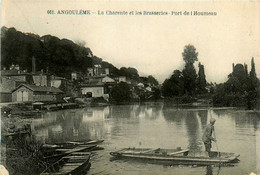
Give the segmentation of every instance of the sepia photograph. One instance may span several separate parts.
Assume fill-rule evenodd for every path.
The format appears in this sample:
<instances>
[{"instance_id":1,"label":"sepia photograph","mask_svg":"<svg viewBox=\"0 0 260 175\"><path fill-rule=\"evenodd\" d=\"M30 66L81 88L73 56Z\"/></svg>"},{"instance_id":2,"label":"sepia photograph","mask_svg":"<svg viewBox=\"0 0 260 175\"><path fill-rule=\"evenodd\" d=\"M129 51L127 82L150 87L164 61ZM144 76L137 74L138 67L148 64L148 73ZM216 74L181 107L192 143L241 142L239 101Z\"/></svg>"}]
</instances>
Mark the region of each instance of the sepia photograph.
<instances>
[{"instance_id":1,"label":"sepia photograph","mask_svg":"<svg viewBox=\"0 0 260 175\"><path fill-rule=\"evenodd\" d=\"M260 1L187 1L182 0L164 1L135 1L51 0L1 0L0 98L1 122L0 153L0 175L256 175L260 174L260 6Z\"/></svg>"}]
</instances>

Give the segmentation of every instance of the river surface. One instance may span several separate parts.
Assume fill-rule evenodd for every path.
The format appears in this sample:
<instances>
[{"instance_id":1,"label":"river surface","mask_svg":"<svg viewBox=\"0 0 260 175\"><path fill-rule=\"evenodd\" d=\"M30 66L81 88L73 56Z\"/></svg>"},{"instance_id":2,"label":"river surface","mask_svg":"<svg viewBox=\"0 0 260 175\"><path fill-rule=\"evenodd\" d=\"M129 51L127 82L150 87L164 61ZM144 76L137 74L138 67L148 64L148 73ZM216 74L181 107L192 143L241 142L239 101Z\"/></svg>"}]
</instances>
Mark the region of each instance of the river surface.
<instances>
[{"instance_id":1,"label":"river surface","mask_svg":"<svg viewBox=\"0 0 260 175\"><path fill-rule=\"evenodd\" d=\"M174 174L179 175L183 174L204 175L218 174L235 175L245 175L253 172L257 174L257 163L259 165L259 150L260 135L259 128L260 115L253 112L240 111L229 109L178 109L158 103L148 103L148 104L109 106L105 107L93 107L44 113L41 118L34 119L32 123L33 130L38 140L47 143L55 143L63 141L69 141L93 139L104 139L105 141L100 145L105 150L96 151L91 159L91 167L88 174L102 175L105 174L155 174ZM232 166L218 167L220 166L173 166L130 160L112 160L109 152L128 147L155 148L175 148L180 147L198 151L204 150L204 146L201 138L204 128L208 124L211 117L216 119L215 127L217 140L217 145L212 143L212 150L219 150L223 152L232 152L240 154L240 162Z\"/></svg>"}]
</instances>

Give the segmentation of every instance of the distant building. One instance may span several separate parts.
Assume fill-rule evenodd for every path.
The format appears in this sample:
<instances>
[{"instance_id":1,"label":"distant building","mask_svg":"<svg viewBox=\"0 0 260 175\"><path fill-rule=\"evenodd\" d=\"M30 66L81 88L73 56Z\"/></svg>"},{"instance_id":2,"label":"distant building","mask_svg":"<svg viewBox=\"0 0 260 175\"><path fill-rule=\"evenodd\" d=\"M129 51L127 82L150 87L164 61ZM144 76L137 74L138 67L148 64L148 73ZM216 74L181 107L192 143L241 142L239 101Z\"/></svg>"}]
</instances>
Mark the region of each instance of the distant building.
<instances>
[{"instance_id":1,"label":"distant building","mask_svg":"<svg viewBox=\"0 0 260 175\"><path fill-rule=\"evenodd\" d=\"M26 84L22 84L12 91L12 101L15 102L26 102L45 101L56 101L62 99L63 93L60 89L52 87L37 86L33 85Z\"/></svg>"},{"instance_id":2,"label":"distant building","mask_svg":"<svg viewBox=\"0 0 260 175\"><path fill-rule=\"evenodd\" d=\"M104 90L104 83L97 83L95 84L88 84L82 85L81 90L82 95L87 95L89 97L103 97L105 93Z\"/></svg>"},{"instance_id":3,"label":"distant building","mask_svg":"<svg viewBox=\"0 0 260 175\"><path fill-rule=\"evenodd\" d=\"M52 76L51 79L51 87L60 88L62 84L62 83L65 79L65 78L54 76Z\"/></svg>"},{"instance_id":4,"label":"distant building","mask_svg":"<svg viewBox=\"0 0 260 175\"><path fill-rule=\"evenodd\" d=\"M1 76L0 82L1 84L1 89L5 90L3 91L8 91L10 92L20 85L21 84L26 84L26 81L24 81L20 79L18 79L12 76L11 77L5 76Z\"/></svg>"},{"instance_id":5,"label":"distant building","mask_svg":"<svg viewBox=\"0 0 260 175\"><path fill-rule=\"evenodd\" d=\"M109 73L109 68L105 68L105 75L109 75L110 71Z\"/></svg>"},{"instance_id":6,"label":"distant building","mask_svg":"<svg viewBox=\"0 0 260 175\"><path fill-rule=\"evenodd\" d=\"M89 68L87 69L88 73L88 76L94 76L94 68Z\"/></svg>"},{"instance_id":7,"label":"distant building","mask_svg":"<svg viewBox=\"0 0 260 175\"><path fill-rule=\"evenodd\" d=\"M72 72L71 75L71 80L78 80L78 73L74 72Z\"/></svg>"},{"instance_id":8,"label":"distant building","mask_svg":"<svg viewBox=\"0 0 260 175\"><path fill-rule=\"evenodd\" d=\"M87 75L88 77L99 76L105 76L110 74L109 69L110 68L101 68L103 67L99 64L94 65L93 67L87 68L87 73L88 71Z\"/></svg>"},{"instance_id":9,"label":"distant building","mask_svg":"<svg viewBox=\"0 0 260 175\"><path fill-rule=\"evenodd\" d=\"M120 76L118 77L117 77L114 79L118 82L127 82L126 79L126 77L124 76Z\"/></svg>"},{"instance_id":10,"label":"distant building","mask_svg":"<svg viewBox=\"0 0 260 175\"><path fill-rule=\"evenodd\" d=\"M12 100L12 93L8 91L2 91L2 88L0 91L0 102L2 103L7 102L11 102Z\"/></svg>"},{"instance_id":11,"label":"distant building","mask_svg":"<svg viewBox=\"0 0 260 175\"><path fill-rule=\"evenodd\" d=\"M51 86L51 83L50 76L46 74L35 74L37 75L33 75L33 80L35 85L38 86Z\"/></svg>"},{"instance_id":12,"label":"distant building","mask_svg":"<svg viewBox=\"0 0 260 175\"><path fill-rule=\"evenodd\" d=\"M106 76L102 78L101 81L101 82L105 83L109 83L116 82L116 81L108 76Z\"/></svg>"}]
</instances>

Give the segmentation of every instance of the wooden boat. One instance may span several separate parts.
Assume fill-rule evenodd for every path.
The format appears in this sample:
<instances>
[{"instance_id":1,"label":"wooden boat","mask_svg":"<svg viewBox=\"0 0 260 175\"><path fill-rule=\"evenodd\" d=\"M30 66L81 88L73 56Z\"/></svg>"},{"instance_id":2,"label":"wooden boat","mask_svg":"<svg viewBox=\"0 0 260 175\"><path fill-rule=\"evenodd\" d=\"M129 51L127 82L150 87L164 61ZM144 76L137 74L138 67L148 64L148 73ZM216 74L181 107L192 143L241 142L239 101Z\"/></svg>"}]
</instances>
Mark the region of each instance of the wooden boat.
<instances>
[{"instance_id":1,"label":"wooden boat","mask_svg":"<svg viewBox=\"0 0 260 175\"><path fill-rule=\"evenodd\" d=\"M82 146L97 145L102 143L103 142L105 141L103 140L89 140L87 141L68 141L60 143L52 144L44 144L43 147L46 148L55 148L53 149L60 148L65 148L69 149L70 148L74 148L78 146Z\"/></svg>"},{"instance_id":2,"label":"wooden boat","mask_svg":"<svg viewBox=\"0 0 260 175\"><path fill-rule=\"evenodd\" d=\"M211 156L210 158L206 152L195 153L197 152L192 152L188 149L183 150L179 148L175 149L163 149L157 148L159 149L139 148L126 148L115 152L110 152L111 155L118 158L129 158L146 160L159 161L175 164L201 164L199 165L209 164L224 163L222 164L229 163L233 163L238 162L238 159L239 155L235 155L234 153L218 152L211 152Z\"/></svg>"},{"instance_id":3,"label":"wooden boat","mask_svg":"<svg viewBox=\"0 0 260 175\"><path fill-rule=\"evenodd\" d=\"M77 175L87 171L90 167L91 165L89 159L90 161L90 153L82 152L76 152L64 157L58 161L52 164L43 171L40 175Z\"/></svg>"},{"instance_id":4,"label":"wooden boat","mask_svg":"<svg viewBox=\"0 0 260 175\"><path fill-rule=\"evenodd\" d=\"M91 145L87 146L82 147L84 146L82 146L70 149L64 148L54 149L48 150L44 152L45 155L43 156L43 160L47 162L51 163L55 162L63 157L64 157L73 153L85 151L85 152L89 152L93 150L94 150L97 145Z\"/></svg>"}]
</instances>

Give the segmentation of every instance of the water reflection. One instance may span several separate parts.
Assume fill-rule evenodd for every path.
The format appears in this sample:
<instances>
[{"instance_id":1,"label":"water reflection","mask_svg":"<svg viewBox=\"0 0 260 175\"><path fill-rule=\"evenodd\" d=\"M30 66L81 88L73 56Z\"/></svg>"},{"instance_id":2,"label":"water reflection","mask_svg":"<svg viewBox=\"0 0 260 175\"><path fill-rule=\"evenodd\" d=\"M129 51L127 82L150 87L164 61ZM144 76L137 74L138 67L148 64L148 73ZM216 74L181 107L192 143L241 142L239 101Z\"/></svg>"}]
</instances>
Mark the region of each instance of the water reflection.
<instances>
[{"instance_id":1,"label":"water reflection","mask_svg":"<svg viewBox=\"0 0 260 175\"><path fill-rule=\"evenodd\" d=\"M210 165L208 166L206 166L206 175L213 175L213 173L212 166Z\"/></svg>"},{"instance_id":2,"label":"water reflection","mask_svg":"<svg viewBox=\"0 0 260 175\"><path fill-rule=\"evenodd\" d=\"M203 131L204 129L207 124L208 114L208 110L199 110L198 112L198 116L199 116L202 127Z\"/></svg>"},{"instance_id":3,"label":"water reflection","mask_svg":"<svg viewBox=\"0 0 260 175\"><path fill-rule=\"evenodd\" d=\"M180 125L182 124L183 116L185 115L185 111L176 109L177 108L172 108L164 107L163 110L163 115L164 117L167 121L177 123L175 124Z\"/></svg>"},{"instance_id":4,"label":"water reflection","mask_svg":"<svg viewBox=\"0 0 260 175\"><path fill-rule=\"evenodd\" d=\"M184 117L186 126L187 128L187 134L189 138L189 146L190 150L195 151L201 150L200 149L199 145L198 147L198 142L200 138L200 135L199 124L197 116L195 112L187 111Z\"/></svg>"},{"instance_id":5,"label":"water reflection","mask_svg":"<svg viewBox=\"0 0 260 175\"><path fill-rule=\"evenodd\" d=\"M255 152L256 148L255 144L256 136L256 132L259 132L259 116L255 113L240 112L232 110L213 110L179 109L161 104L149 104L126 105L99 107L94 107L82 109L51 112L43 114L42 118L34 120L32 124L37 137L40 141L52 143L66 141L94 139L105 139L104 145L105 151L101 160L92 164L104 165L104 170L106 174L116 174L113 170L113 166L122 167L122 174L128 173L123 170L129 169L136 164L130 164L126 162L115 161L109 164L109 152L118 149L126 147L174 148L180 146L187 147L192 151L200 151L204 150L203 144L201 138L204 129L211 117L217 118L216 127L219 140L217 145L222 151L239 153L242 160L236 168L226 169L220 169L225 174L246 174L250 171L254 171L256 157ZM214 169L210 166L202 168L193 174L204 174L208 175L213 174ZM184 174L188 168L181 169L179 168L167 169L169 175L176 171L180 174ZM162 172L159 166L150 166L151 171ZM148 164L138 165L137 169L147 169Z\"/></svg>"}]
</instances>

